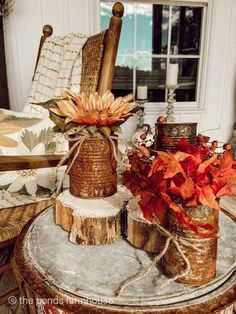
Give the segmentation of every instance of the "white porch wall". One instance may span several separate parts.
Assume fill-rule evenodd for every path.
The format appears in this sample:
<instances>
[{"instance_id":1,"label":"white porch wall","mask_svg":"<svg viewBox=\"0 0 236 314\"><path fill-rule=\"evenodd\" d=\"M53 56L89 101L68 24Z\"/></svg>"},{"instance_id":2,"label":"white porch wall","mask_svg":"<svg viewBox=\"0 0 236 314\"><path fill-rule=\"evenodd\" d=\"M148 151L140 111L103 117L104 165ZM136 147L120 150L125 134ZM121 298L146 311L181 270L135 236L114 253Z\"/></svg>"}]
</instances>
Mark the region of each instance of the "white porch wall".
<instances>
[{"instance_id":1,"label":"white porch wall","mask_svg":"<svg viewBox=\"0 0 236 314\"><path fill-rule=\"evenodd\" d=\"M43 25L48 23L52 25L54 29L54 34L65 34L69 32L78 32L90 34L99 31L99 0L15 0L15 8L5 26L5 38L7 65L8 84L10 97L11 110L21 111L26 101L34 69L38 47ZM207 73L203 99L204 103L204 110L191 112L192 111L176 110L177 121L181 121L198 122L198 130L215 139L222 141L227 141L231 134L233 124L235 120L236 102L236 0L210 0L212 5L212 16L210 28L211 31L208 40L210 41L207 59ZM145 120L153 126L157 117L166 112L156 109L149 109L147 104ZM130 139L135 129L136 120L134 117L123 126L124 135Z\"/></svg>"},{"instance_id":2,"label":"white porch wall","mask_svg":"<svg viewBox=\"0 0 236 314\"><path fill-rule=\"evenodd\" d=\"M96 32L99 24L99 15L96 14L99 12L99 0L15 0L14 9L10 15L4 26L7 70L9 94L10 99L11 109L17 111L22 111L25 104L30 87L35 65L42 29L45 24L52 24L55 35L73 32L88 34L92 34Z\"/></svg>"}]
</instances>

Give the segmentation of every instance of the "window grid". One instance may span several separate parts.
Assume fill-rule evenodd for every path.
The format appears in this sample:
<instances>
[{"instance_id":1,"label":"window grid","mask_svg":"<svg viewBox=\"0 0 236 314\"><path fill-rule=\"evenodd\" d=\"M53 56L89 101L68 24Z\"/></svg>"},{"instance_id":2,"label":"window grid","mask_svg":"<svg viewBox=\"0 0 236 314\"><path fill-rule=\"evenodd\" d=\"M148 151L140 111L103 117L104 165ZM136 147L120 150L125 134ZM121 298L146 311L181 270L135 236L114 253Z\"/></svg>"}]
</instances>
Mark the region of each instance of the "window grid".
<instances>
[{"instance_id":1,"label":"window grid","mask_svg":"<svg viewBox=\"0 0 236 314\"><path fill-rule=\"evenodd\" d=\"M153 53L141 54L136 52L137 28L137 4L145 1L137 0L135 2L131 0L125 3L133 3L135 8L134 12L134 28L133 49L134 53L118 53L118 57L128 57L133 59L133 93L135 94L137 86L136 87L137 69L137 62L139 58L166 59L166 71L168 70L168 66L171 59L198 59L198 68L196 82L196 88L195 101L191 101L177 102L181 106L186 103L196 104L199 102L200 86L200 79L202 71L203 55L203 49L204 35L206 23L206 19L207 1L203 2L195 1L185 1L180 4L176 1L163 1L163 3L158 1L148 1L144 3L169 5L169 16L168 37L167 54L151 54ZM202 16L201 25L199 54L190 55L178 54L171 54L171 43L172 21L172 9L174 5L177 6L181 6L181 5L193 7L201 7L203 11ZM167 89L165 89L165 100L167 95ZM164 103L162 102L153 102L156 103Z\"/></svg>"}]
</instances>

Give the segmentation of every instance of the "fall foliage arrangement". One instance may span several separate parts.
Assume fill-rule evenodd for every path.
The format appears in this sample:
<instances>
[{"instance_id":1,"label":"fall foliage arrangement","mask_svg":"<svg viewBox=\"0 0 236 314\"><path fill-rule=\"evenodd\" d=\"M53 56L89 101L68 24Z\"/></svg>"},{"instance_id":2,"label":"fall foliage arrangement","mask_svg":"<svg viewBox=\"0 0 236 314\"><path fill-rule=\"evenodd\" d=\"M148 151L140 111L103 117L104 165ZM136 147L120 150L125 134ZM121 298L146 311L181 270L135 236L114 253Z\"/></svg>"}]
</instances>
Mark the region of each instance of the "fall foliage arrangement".
<instances>
[{"instance_id":1,"label":"fall foliage arrangement","mask_svg":"<svg viewBox=\"0 0 236 314\"><path fill-rule=\"evenodd\" d=\"M179 222L183 226L192 230L201 237L213 237L214 235L201 232L202 228L207 230L211 230L212 226L207 224L196 223L189 217L184 209L190 207L201 205L206 205L218 211L219 209L218 199L223 196L233 194L233 187L236 181L236 163L231 156L229 150L225 150L222 155L217 154L209 147L192 145L180 139L174 151L168 152L147 150L146 148L142 147L133 151L129 157L131 166L129 170L125 171L123 175L126 186L130 189L133 195L141 197L139 203L145 219L152 221L154 215L164 225L168 209L174 211Z\"/></svg>"}]
</instances>

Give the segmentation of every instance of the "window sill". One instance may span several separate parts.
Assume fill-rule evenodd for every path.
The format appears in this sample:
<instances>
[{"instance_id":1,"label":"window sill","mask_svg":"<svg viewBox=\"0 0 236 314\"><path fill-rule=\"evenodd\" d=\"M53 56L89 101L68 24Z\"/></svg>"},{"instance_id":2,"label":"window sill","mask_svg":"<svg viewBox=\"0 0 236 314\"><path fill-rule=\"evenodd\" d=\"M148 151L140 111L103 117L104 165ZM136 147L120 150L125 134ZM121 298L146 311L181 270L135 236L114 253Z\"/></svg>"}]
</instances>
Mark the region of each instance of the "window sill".
<instances>
[{"instance_id":1,"label":"window sill","mask_svg":"<svg viewBox=\"0 0 236 314\"><path fill-rule=\"evenodd\" d=\"M205 112L205 110L204 108L199 106L196 102L179 102L175 104L174 112L177 113L184 113L188 114L201 113ZM166 102L160 103L149 102L144 105L145 109L145 114L147 115L151 115L166 112L167 108L167 104Z\"/></svg>"}]
</instances>

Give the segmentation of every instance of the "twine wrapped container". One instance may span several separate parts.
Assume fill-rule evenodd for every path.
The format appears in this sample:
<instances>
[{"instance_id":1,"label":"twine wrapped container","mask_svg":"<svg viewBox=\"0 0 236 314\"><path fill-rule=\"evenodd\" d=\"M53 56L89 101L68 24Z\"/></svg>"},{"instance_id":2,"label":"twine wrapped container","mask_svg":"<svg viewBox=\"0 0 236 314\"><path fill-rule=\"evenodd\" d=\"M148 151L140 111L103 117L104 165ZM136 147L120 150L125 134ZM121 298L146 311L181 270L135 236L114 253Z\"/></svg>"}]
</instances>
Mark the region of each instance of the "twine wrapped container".
<instances>
[{"instance_id":1,"label":"twine wrapped container","mask_svg":"<svg viewBox=\"0 0 236 314\"><path fill-rule=\"evenodd\" d=\"M174 148L176 143L181 139L185 139L185 141L195 145L196 139L197 127L197 123L156 123L155 126L155 137L154 146L156 149L163 150L170 150Z\"/></svg>"},{"instance_id":2,"label":"twine wrapped container","mask_svg":"<svg viewBox=\"0 0 236 314\"><path fill-rule=\"evenodd\" d=\"M84 198L105 197L111 196L117 192L117 175L116 171L117 163L114 156L114 147L117 148L117 144L114 140L114 146L112 144L106 137L92 137L85 140L82 144L78 155L71 168L69 173L70 189L71 194L75 196ZM71 163L76 153L77 149L76 148L70 157L69 163ZM69 147L72 147L75 142L73 141L69 141Z\"/></svg>"},{"instance_id":3,"label":"twine wrapped container","mask_svg":"<svg viewBox=\"0 0 236 314\"><path fill-rule=\"evenodd\" d=\"M190 271L184 276L176 280L177 282L186 284L199 285L206 284L215 278L216 272L217 244L217 239L208 238L203 240L191 230L184 228L179 224L173 211L169 211L168 218L168 228L171 233L178 236L183 237L188 241L203 252L200 252L190 247L188 247L179 242L180 247L185 255L189 260L191 267ZM209 223L213 225L214 229L209 231L209 230L202 229L202 233L212 233L217 234L218 230L218 225L219 213L214 209L210 208L207 206L197 206L184 209L194 222ZM162 264L165 275L170 278L182 273L186 270L186 264L173 242L172 242L163 259Z\"/></svg>"}]
</instances>

